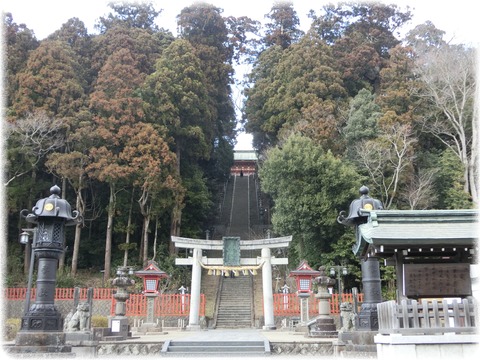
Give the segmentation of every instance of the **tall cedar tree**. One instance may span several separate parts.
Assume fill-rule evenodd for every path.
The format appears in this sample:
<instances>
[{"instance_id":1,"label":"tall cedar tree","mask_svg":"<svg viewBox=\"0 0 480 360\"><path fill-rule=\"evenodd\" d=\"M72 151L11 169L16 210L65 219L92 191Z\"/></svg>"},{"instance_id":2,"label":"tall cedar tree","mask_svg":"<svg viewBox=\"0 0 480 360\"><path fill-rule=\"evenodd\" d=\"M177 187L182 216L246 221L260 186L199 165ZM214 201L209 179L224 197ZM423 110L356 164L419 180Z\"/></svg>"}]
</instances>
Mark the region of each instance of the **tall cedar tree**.
<instances>
[{"instance_id":1,"label":"tall cedar tree","mask_svg":"<svg viewBox=\"0 0 480 360\"><path fill-rule=\"evenodd\" d=\"M265 25L266 29L265 31L264 44L267 47L277 45L285 49L294 43L298 42L304 33L299 28L300 22L296 12L293 7L292 2L285 2L275 1L269 13L265 17L271 21Z\"/></svg>"},{"instance_id":2,"label":"tall cedar tree","mask_svg":"<svg viewBox=\"0 0 480 360\"><path fill-rule=\"evenodd\" d=\"M23 70L17 74L16 81L18 88L9 116L13 130L12 135L18 135L21 145L20 152L10 152L9 159L11 165L8 183L31 171L31 179L36 179L41 166L50 152L66 149L66 140L69 130L77 123L75 119L85 106L86 98L84 90L85 84L78 58L67 43L59 40L45 40L36 49L32 51ZM30 251L26 246L25 267L27 267ZM62 257L60 267L64 266ZM32 195L33 186L29 191ZM28 168L23 165L29 163ZM64 193L66 186L62 186Z\"/></svg>"},{"instance_id":3,"label":"tall cedar tree","mask_svg":"<svg viewBox=\"0 0 480 360\"><path fill-rule=\"evenodd\" d=\"M64 189L67 181L76 195L75 207L83 219L86 214L87 204L84 192L89 183L85 167L90 163L87 154L90 145L88 133L91 129L91 114L86 100L84 105L76 111L70 122L63 151L50 154L45 164L48 170L64 181ZM70 47L78 60L80 66L77 71L77 76L83 80L82 85L87 96L92 82L91 70L92 38L88 33L84 23L77 18L72 18L62 25L60 29L56 31L47 38L51 40L61 41ZM86 225L84 221L76 225L70 273L73 277L77 273L80 248L81 230Z\"/></svg>"},{"instance_id":4,"label":"tall cedar tree","mask_svg":"<svg viewBox=\"0 0 480 360\"><path fill-rule=\"evenodd\" d=\"M313 15L312 27L319 35L323 39L332 46L334 56L337 61L338 67L350 95L354 96L359 90L365 87L376 92L380 79L380 72L389 56L389 50L401 42L396 38L396 33L401 26L411 19L411 14L409 10L402 11L395 5L387 5L379 3L360 3L342 2L336 5L330 4L323 7L324 14L320 16Z\"/></svg>"},{"instance_id":5,"label":"tall cedar tree","mask_svg":"<svg viewBox=\"0 0 480 360\"><path fill-rule=\"evenodd\" d=\"M147 104L147 117L150 122L167 127L169 136L173 138L172 150L175 151L177 172L184 178L182 170L203 158L209 158L211 151L211 136L208 132L214 121L213 108L204 85L207 80L200 66L200 61L196 56L193 48L189 42L180 39L173 42L163 53L156 64L156 71L146 79L142 92L142 96ZM184 205L184 196L179 191L172 216L171 235L178 235L180 231L181 219L181 212Z\"/></svg>"},{"instance_id":6,"label":"tall cedar tree","mask_svg":"<svg viewBox=\"0 0 480 360\"><path fill-rule=\"evenodd\" d=\"M25 24L18 24L14 22L13 17L11 13L4 13L4 31L6 50L6 69L5 67L6 82L7 86L5 90L7 91L6 101L6 105L9 110L12 105L14 100L14 95L18 88L18 85L16 75L24 69L31 51L38 47L39 43L36 38L32 30L28 29Z\"/></svg>"},{"instance_id":7,"label":"tall cedar tree","mask_svg":"<svg viewBox=\"0 0 480 360\"><path fill-rule=\"evenodd\" d=\"M82 72L76 56L69 45L64 42L56 40L46 40L41 43L39 47L32 52L24 70L17 75L19 88L16 94L11 115L24 116L39 108L44 111L50 116L65 118L72 117L85 104L84 81L80 76Z\"/></svg>"},{"instance_id":8,"label":"tall cedar tree","mask_svg":"<svg viewBox=\"0 0 480 360\"><path fill-rule=\"evenodd\" d=\"M233 159L233 147L236 123L231 86L233 74L232 60L235 48L234 43L229 43L230 36L226 21L221 15L222 10L208 4L198 3L182 10L178 17L178 24L180 31L180 37L188 41L194 49L194 54L201 60L199 66L205 77L204 86L207 92L208 104L212 118L212 123L206 123L203 132L210 148L210 155L198 164L203 174L200 178L196 175L195 171L189 174L185 172L198 166L193 159L188 161L184 158L182 168L183 174L191 180L202 178L209 192L218 192L219 182L223 180ZM185 211L194 212L193 204L189 202L187 198ZM218 165L226 166L224 169L212 171Z\"/></svg>"},{"instance_id":9,"label":"tall cedar tree","mask_svg":"<svg viewBox=\"0 0 480 360\"><path fill-rule=\"evenodd\" d=\"M110 189L108 209L108 217L105 244L104 277L106 281L110 277L111 267L113 224L116 207L116 194L120 185L128 180L135 170L123 153L126 145L138 131L138 124L144 116L142 100L135 95L135 91L143 81L144 75L137 69L138 65L132 53L127 49L119 49L111 55L99 73L94 90L90 98L90 108L94 115L93 120L94 125L92 135L96 143L88 152L92 160L86 169L92 177L108 184Z\"/></svg>"},{"instance_id":10,"label":"tall cedar tree","mask_svg":"<svg viewBox=\"0 0 480 360\"><path fill-rule=\"evenodd\" d=\"M274 69L265 73L266 79L257 79L254 87L248 90L245 111L248 118L247 129L258 129L265 134L266 143L262 143L263 147L275 145L283 138L287 138L290 132L299 132L319 142L328 148L335 149L340 126L339 120L339 110L346 97L346 92L339 74L334 68L334 62L329 49L314 33L310 32L298 43L279 53L275 50L269 52L273 57L261 57L269 63L273 63ZM254 133L254 143L261 144L263 140L256 139L257 133ZM261 69L265 66L260 63L256 65Z\"/></svg>"}]
</instances>

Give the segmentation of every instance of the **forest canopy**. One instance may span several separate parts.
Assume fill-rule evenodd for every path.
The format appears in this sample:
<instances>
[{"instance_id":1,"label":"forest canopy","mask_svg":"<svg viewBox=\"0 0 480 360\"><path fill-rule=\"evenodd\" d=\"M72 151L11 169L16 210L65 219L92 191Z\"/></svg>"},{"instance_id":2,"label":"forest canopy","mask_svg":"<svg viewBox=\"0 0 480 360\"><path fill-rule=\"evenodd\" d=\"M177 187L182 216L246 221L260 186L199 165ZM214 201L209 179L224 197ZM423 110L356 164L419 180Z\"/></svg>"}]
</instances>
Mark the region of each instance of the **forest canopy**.
<instances>
[{"instance_id":1,"label":"forest canopy","mask_svg":"<svg viewBox=\"0 0 480 360\"><path fill-rule=\"evenodd\" d=\"M83 222L68 231L66 257L60 262L73 278L79 269L103 270L106 280L121 263L145 265L151 257L160 259L165 269L179 277L185 276L172 263L178 255L169 236L204 237L206 230L214 228L225 183L230 175L237 133L241 128L253 136L253 146L259 155L259 187L266 194L272 216L272 230L279 235L294 235L294 245L289 254L292 265L305 258L315 267L343 256L349 245L347 230L335 223L336 214L354 200L361 185L369 186L370 194L383 202L385 209L439 209L470 208L478 205L478 113L475 109L475 50L463 44L449 44L444 38L445 32L429 22L415 26L402 37L398 34L411 20L412 12L392 4L344 2L311 8L309 30L302 31L293 3L275 1L263 24L244 16L224 16L222 9L207 3L196 3L181 10L176 19L180 32L175 36L155 21L162 10L149 3L113 3L110 12L98 18L96 32L90 35L81 19L72 18L43 40L38 40L27 24L16 24L14 14L3 14L6 43L5 79L6 199L8 235L7 285L14 285L24 281L17 268L28 269L29 249L20 247L16 238L22 226L21 209L31 209L38 199L49 195L48 188L59 183L63 196L83 216ZM233 84L242 88L243 103L240 110L234 104ZM243 81L234 76L239 64L248 70Z\"/></svg>"}]
</instances>

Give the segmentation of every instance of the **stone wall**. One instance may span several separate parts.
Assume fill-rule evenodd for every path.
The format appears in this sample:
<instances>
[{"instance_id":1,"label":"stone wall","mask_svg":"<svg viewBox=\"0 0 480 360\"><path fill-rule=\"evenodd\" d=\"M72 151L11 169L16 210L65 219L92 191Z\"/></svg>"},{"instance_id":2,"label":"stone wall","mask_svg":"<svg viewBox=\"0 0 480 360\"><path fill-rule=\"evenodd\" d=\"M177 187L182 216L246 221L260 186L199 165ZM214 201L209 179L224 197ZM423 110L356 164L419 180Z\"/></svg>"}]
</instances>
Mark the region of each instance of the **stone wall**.
<instances>
[{"instance_id":1,"label":"stone wall","mask_svg":"<svg viewBox=\"0 0 480 360\"><path fill-rule=\"evenodd\" d=\"M417 359L446 359L450 360L455 359L476 359L480 354L479 339L476 334L463 334L447 333L442 335L403 335L399 334L385 335L377 334L374 339L377 346L377 358L380 360L387 360L401 358L414 360Z\"/></svg>"},{"instance_id":2,"label":"stone wall","mask_svg":"<svg viewBox=\"0 0 480 360\"><path fill-rule=\"evenodd\" d=\"M117 342L115 343L104 343L97 346L97 356L121 356L154 355L160 355L163 343L123 343ZM310 355L329 356L333 355L333 347L331 343L303 343L299 342L283 343L274 343L270 342L271 355Z\"/></svg>"},{"instance_id":3,"label":"stone wall","mask_svg":"<svg viewBox=\"0 0 480 360\"><path fill-rule=\"evenodd\" d=\"M270 343L271 351L272 355L318 355L322 356L333 355L333 345L330 343L309 343L293 342L289 343L284 342L280 343Z\"/></svg>"},{"instance_id":4,"label":"stone wall","mask_svg":"<svg viewBox=\"0 0 480 360\"><path fill-rule=\"evenodd\" d=\"M24 300L7 300L3 303L5 303L7 308L6 311L6 318L21 318L24 314ZM112 300L94 300L93 303L92 315L107 316L111 315L110 314ZM72 310L74 310L74 304L73 300L56 300L55 304L58 310L64 317ZM33 304L34 302L33 298L31 304Z\"/></svg>"}]
</instances>

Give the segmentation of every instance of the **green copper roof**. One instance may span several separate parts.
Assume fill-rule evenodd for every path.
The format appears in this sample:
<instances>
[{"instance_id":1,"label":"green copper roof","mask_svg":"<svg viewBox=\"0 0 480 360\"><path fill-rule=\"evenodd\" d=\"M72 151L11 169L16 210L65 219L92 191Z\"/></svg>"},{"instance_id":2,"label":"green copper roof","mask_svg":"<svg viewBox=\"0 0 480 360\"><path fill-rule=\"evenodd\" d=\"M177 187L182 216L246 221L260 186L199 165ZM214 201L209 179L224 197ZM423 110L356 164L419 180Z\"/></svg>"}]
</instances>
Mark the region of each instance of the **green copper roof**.
<instances>
[{"instance_id":1,"label":"green copper roof","mask_svg":"<svg viewBox=\"0 0 480 360\"><path fill-rule=\"evenodd\" d=\"M242 160L253 161L257 161L258 159L256 152L253 150L235 150L234 153L234 160Z\"/></svg>"},{"instance_id":2,"label":"green copper roof","mask_svg":"<svg viewBox=\"0 0 480 360\"><path fill-rule=\"evenodd\" d=\"M406 211L396 210L377 210L368 212L368 222L358 226L358 234L357 243L353 250L356 255L364 255L368 247L372 246L378 249L389 247L394 247L399 250L411 247L424 248L430 248L436 246L471 247L478 237L478 210L424 210L420 211L410 210Z\"/></svg>"}]
</instances>

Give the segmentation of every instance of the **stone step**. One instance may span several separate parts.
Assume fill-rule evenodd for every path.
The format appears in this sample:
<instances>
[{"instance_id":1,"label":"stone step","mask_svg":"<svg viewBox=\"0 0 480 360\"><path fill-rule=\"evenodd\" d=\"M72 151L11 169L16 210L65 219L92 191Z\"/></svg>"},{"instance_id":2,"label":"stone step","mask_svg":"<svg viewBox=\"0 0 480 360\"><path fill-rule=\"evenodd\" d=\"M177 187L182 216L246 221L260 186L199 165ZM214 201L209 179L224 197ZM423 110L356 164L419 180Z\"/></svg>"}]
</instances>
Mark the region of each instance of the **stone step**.
<instances>
[{"instance_id":1,"label":"stone step","mask_svg":"<svg viewBox=\"0 0 480 360\"><path fill-rule=\"evenodd\" d=\"M229 317L227 318L223 318L217 319L217 324L230 324L233 326L235 326L239 324L248 324L250 328L251 322L251 320L250 319L242 318L233 318Z\"/></svg>"},{"instance_id":2,"label":"stone step","mask_svg":"<svg viewBox=\"0 0 480 360\"><path fill-rule=\"evenodd\" d=\"M250 314L252 312L248 311L219 311L219 314L216 315L233 316L245 316Z\"/></svg>"},{"instance_id":3,"label":"stone step","mask_svg":"<svg viewBox=\"0 0 480 360\"><path fill-rule=\"evenodd\" d=\"M240 323L246 323L250 324L251 321L250 318L246 318L244 317L240 318L226 317L220 317L222 318L217 318L217 323L229 323L233 325Z\"/></svg>"},{"instance_id":4,"label":"stone step","mask_svg":"<svg viewBox=\"0 0 480 360\"><path fill-rule=\"evenodd\" d=\"M270 353L270 346L268 341L177 341L173 341L167 340L162 347L162 354L173 354L177 355L181 354L192 355L217 355L221 356L230 355L246 355L250 356L255 355L264 355Z\"/></svg>"}]
</instances>

